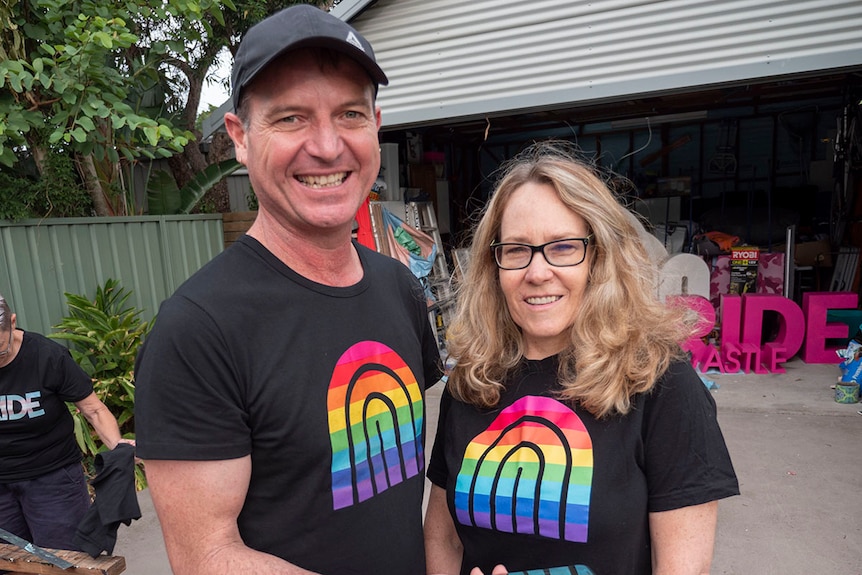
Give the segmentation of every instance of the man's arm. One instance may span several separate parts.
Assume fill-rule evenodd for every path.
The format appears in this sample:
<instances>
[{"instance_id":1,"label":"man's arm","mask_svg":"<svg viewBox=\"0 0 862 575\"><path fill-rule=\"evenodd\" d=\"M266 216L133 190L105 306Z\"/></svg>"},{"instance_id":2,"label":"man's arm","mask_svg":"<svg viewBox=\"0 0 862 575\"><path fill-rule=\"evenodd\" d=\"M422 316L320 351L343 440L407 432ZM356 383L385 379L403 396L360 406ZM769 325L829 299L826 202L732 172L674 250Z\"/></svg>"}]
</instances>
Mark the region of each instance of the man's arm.
<instances>
[{"instance_id":1,"label":"man's arm","mask_svg":"<svg viewBox=\"0 0 862 575\"><path fill-rule=\"evenodd\" d=\"M658 575L700 575L709 573L712 560L717 520L718 501L662 512L649 513L649 524L652 546L653 574Z\"/></svg>"},{"instance_id":2,"label":"man's arm","mask_svg":"<svg viewBox=\"0 0 862 575\"><path fill-rule=\"evenodd\" d=\"M307 575L311 573L274 556L251 549L244 544L238 529L237 520L247 493L251 472L250 455L238 459L201 461L146 460L145 467L151 495L161 526L171 567L175 575L257 575L263 573L274 575Z\"/></svg>"}]
</instances>

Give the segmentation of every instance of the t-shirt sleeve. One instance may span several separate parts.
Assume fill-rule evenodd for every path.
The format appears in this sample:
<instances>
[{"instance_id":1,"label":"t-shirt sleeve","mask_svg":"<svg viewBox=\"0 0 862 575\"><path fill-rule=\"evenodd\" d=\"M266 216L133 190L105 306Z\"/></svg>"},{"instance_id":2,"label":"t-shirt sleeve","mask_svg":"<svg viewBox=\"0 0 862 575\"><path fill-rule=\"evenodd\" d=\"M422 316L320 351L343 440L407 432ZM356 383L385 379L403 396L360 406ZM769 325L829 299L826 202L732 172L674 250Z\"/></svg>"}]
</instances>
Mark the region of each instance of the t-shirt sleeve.
<instances>
[{"instance_id":1,"label":"t-shirt sleeve","mask_svg":"<svg viewBox=\"0 0 862 575\"><path fill-rule=\"evenodd\" d=\"M402 275L406 270L406 280L409 284L412 298L417 302L418 321L420 332L420 340L422 348L423 373L426 390L438 383L443 375L442 362L436 336L428 317L426 294L422 285L404 265L397 268Z\"/></svg>"},{"instance_id":2,"label":"t-shirt sleeve","mask_svg":"<svg viewBox=\"0 0 862 575\"><path fill-rule=\"evenodd\" d=\"M423 366L425 381L425 389L429 388L438 383L443 376L442 363L439 349L430 322L424 320L425 333L423 337Z\"/></svg>"},{"instance_id":3,"label":"t-shirt sleeve","mask_svg":"<svg viewBox=\"0 0 862 575\"><path fill-rule=\"evenodd\" d=\"M240 378L230 357L231 352L213 320L196 305L181 297L173 296L162 305L153 328L138 355L135 373L136 396L135 417L137 455L144 459L219 460L238 458L251 452L251 433Z\"/></svg>"},{"instance_id":4,"label":"t-shirt sleeve","mask_svg":"<svg viewBox=\"0 0 862 575\"><path fill-rule=\"evenodd\" d=\"M671 365L644 404L644 461L649 493L649 512L665 511L704 503L739 494L738 483L726 445L717 420L715 401L697 374L688 362L681 361Z\"/></svg>"},{"instance_id":5,"label":"t-shirt sleeve","mask_svg":"<svg viewBox=\"0 0 862 575\"><path fill-rule=\"evenodd\" d=\"M58 379L60 386L56 391L58 397L65 401L74 403L82 400L89 396L93 391L93 384L92 380L86 372L74 361L69 350L58 344L59 349L53 361L57 362L57 373L62 375Z\"/></svg>"},{"instance_id":6,"label":"t-shirt sleeve","mask_svg":"<svg viewBox=\"0 0 862 575\"><path fill-rule=\"evenodd\" d=\"M445 489L449 473L447 464L445 458L445 448L447 426L446 422L453 399L448 390L444 389L440 401L439 414L436 434L427 473L428 479L435 485Z\"/></svg>"}]
</instances>

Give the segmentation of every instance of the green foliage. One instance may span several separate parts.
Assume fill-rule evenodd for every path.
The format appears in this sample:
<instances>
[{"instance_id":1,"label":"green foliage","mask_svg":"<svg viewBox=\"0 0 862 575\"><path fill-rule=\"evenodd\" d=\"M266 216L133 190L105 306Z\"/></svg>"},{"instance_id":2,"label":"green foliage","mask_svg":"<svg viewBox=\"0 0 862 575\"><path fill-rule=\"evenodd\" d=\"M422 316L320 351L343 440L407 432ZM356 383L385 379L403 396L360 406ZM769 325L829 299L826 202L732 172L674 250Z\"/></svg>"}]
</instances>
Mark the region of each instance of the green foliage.
<instances>
[{"instance_id":1,"label":"green foliage","mask_svg":"<svg viewBox=\"0 0 862 575\"><path fill-rule=\"evenodd\" d=\"M0 161L10 167L15 160L14 147L34 143L35 132L48 127L46 134L38 138L40 144L53 145L64 144L79 153L117 162L121 153L125 158L167 156L180 151L190 141L190 134L176 130L169 121L141 114L128 99L142 77L131 76L122 57L141 40L126 24L147 14L163 18L178 16L199 18L200 5L174 2L155 8L145 4L132 2L118 4L95 0L72 2L65 0L24 0L13 5L8 18L15 27L23 31L24 45L13 39L5 39L17 56L0 59L0 88L3 104L0 108Z\"/></svg>"},{"instance_id":2,"label":"green foliage","mask_svg":"<svg viewBox=\"0 0 862 575\"><path fill-rule=\"evenodd\" d=\"M65 340L70 343L70 351L74 359L93 380L95 392L117 419L123 438L134 438L134 397L133 370L137 352L152 324L140 319L141 310L125 306L131 294L119 286L119 282L109 278L103 287L98 287L94 302L81 295L65 293L70 314L54 327L57 332L50 334L51 338ZM96 443L97 436L83 415L70 406L75 419L75 433L78 443L90 464L100 449ZM136 469L136 482L139 488L144 488L146 481L139 465Z\"/></svg>"},{"instance_id":3,"label":"green foliage","mask_svg":"<svg viewBox=\"0 0 862 575\"><path fill-rule=\"evenodd\" d=\"M234 159L229 159L218 163L209 165L204 171L197 174L189 184L178 190L176 184L171 176L163 171L157 171L150 177L148 193L148 213L156 215L188 214L203 197L210 188L242 166Z\"/></svg>"},{"instance_id":4,"label":"green foliage","mask_svg":"<svg viewBox=\"0 0 862 575\"><path fill-rule=\"evenodd\" d=\"M259 208L259 202L255 192L253 188L250 188L249 192L246 197L248 209L252 211L257 211Z\"/></svg>"},{"instance_id":5,"label":"green foliage","mask_svg":"<svg viewBox=\"0 0 862 575\"><path fill-rule=\"evenodd\" d=\"M29 178L10 174L0 171L0 220L6 220L15 221L35 217L33 206L38 197L35 187L35 182Z\"/></svg>"},{"instance_id":6,"label":"green foliage","mask_svg":"<svg viewBox=\"0 0 862 575\"><path fill-rule=\"evenodd\" d=\"M66 154L50 154L46 159L42 178L20 170L0 170L0 220L18 220L30 218L59 217L85 217L93 215L93 207L91 198L78 179L72 159Z\"/></svg>"},{"instance_id":7,"label":"green foliage","mask_svg":"<svg viewBox=\"0 0 862 575\"><path fill-rule=\"evenodd\" d=\"M140 160L167 158L183 153L187 145L194 142L193 126L184 127L181 103L190 85L164 75L163 69L178 61L176 56L191 52L213 31L210 22L224 22L223 7L233 8L232 0L171 0L153 3L148 0L131 0L119 3L107 0L7 0L0 5L0 165L15 166L35 150L40 175L47 179L42 166L43 158L62 151L81 161L81 180L91 196L98 215L134 213L134 206L128 202L128 181L122 176Z\"/></svg>"}]
</instances>

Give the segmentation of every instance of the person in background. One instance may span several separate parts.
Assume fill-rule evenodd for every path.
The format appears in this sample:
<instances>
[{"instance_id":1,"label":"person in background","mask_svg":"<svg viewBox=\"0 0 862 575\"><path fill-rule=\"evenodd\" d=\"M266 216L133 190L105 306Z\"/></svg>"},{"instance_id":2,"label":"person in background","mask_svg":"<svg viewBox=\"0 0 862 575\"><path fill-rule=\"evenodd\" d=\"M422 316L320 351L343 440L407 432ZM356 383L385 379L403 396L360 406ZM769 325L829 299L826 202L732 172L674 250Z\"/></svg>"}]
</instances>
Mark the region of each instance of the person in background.
<instances>
[{"instance_id":1,"label":"person in background","mask_svg":"<svg viewBox=\"0 0 862 575\"><path fill-rule=\"evenodd\" d=\"M428 472L432 485L425 523L428 574L486 573L673 574L708 574L712 557L718 500L738 493L738 482L718 424L715 402L679 347L692 329L686 311L657 301L657 269L646 254L630 215L593 169L563 142L542 142L531 145L507 165L472 238L468 271L456 294L457 310L447 332L447 347L455 363L442 396L438 428Z\"/></svg>"},{"instance_id":2,"label":"person in background","mask_svg":"<svg viewBox=\"0 0 862 575\"><path fill-rule=\"evenodd\" d=\"M92 380L74 361L67 348L39 334L17 328L17 316L0 294L0 528L42 547L58 549L79 550L73 542L76 530L91 504L82 462L82 453L75 440L73 419L66 402L74 403L92 426L105 446L110 450L120 443L135 443L121 437L117 420L94 392Z\"/></svg>"},{"instance_id":3,"label":"person in background","mask_svg":"<svg viewBox=\"0 0 862 575\"><path fill-rule=\"evenodd\" d=\"M380 169L378 85L388 83L367 40L340 19L309 5L298 5L273 14L250 29L241 41L232 72L234 113L225 114L226 127L259 201L258 215L248 234L204 266L162 304L154 325L136 360L136 437L174 574L292 574L296 573L410 575L423 571L422 499L424 492L424 389L439 380L441 363L422 288L407 266L350 239L356 212L370 192Z\"/></svg>"}]
</instances>

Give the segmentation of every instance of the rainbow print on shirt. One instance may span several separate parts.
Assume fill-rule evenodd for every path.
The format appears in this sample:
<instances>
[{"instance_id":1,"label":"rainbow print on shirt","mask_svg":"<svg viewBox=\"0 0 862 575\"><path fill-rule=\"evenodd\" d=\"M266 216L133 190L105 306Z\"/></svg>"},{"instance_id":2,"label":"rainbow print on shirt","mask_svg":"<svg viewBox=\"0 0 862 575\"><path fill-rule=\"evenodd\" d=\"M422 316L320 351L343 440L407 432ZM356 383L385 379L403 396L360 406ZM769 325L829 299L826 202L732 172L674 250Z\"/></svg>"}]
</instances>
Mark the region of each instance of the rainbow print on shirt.
<instances>
[{"instance_id":1,"label":"rainbow print on shirt","mask_svg":"<svg viewBox=\"0 0 862 575\"><path fill-rule=\"evenodd\" d=\"M550 568L538 569L532 569L527 571L517 572L510 572L506 575L596 575L590 568L583 565L576 565L571 567L567 566Z\"/></svg>"},{"instance_id":2,"label":"rainbow print on shirt","mask_svg":"<svg viewBox=\"0 0 862 575\"><path fill-rule=\"evenodd\" d=\"M468 444L456 481L454 501L457 520L463 524L511 533L540 535L545 537L575 542L587 542L589 507L593 470L592 441L581 420L569 407L551 397L525 396L502 411L489 427Z\"/></svg>"},{"instance_id":3,"label":"rainbow print on shirt","mask_svg":"<svg viewBox=\"0 0 862 575\"><path fill-rule=\"evenodd\" d=\"M332 449L332 492L334 509L345 508L366 500L422 472L424 468L423 437L424 404L421 389L411 369L399 355L386 345L372 341L364 341L353 345L339 358L330 381L327 405L330 437Z\"/></svg>"}]
</instances>

